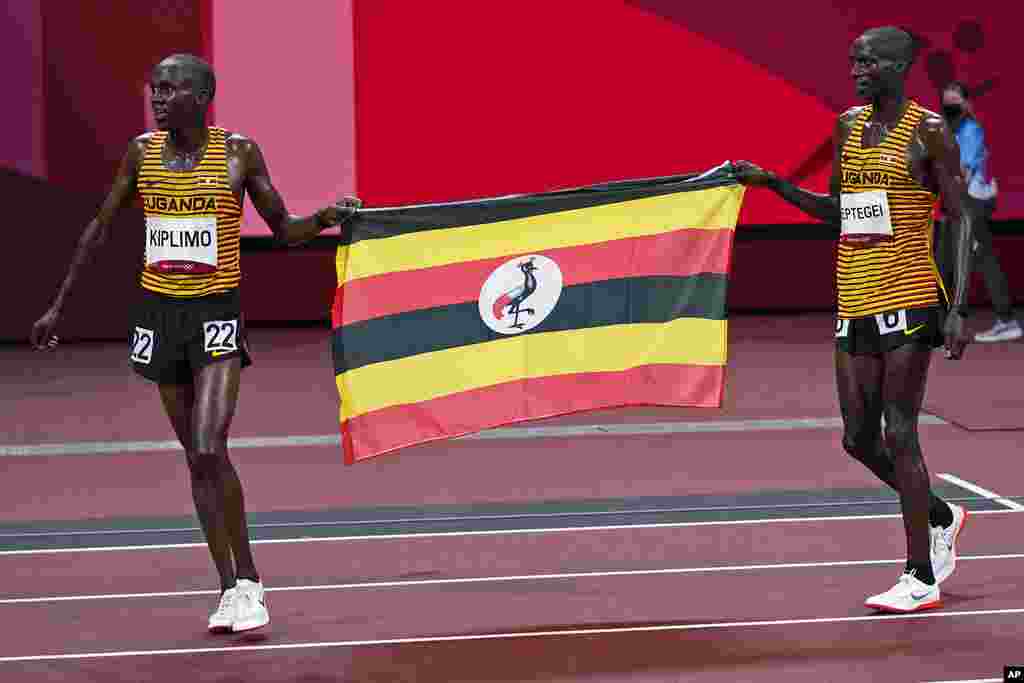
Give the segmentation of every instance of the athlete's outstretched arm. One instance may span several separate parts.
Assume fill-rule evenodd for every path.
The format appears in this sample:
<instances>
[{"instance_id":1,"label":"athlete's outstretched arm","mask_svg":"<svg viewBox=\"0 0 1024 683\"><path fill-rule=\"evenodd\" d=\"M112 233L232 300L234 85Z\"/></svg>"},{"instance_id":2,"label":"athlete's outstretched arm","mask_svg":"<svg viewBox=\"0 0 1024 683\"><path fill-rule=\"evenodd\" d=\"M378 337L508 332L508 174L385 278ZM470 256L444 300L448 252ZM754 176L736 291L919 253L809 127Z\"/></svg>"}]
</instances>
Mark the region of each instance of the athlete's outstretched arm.
<instances>
[{"instance_id":1,"label":"athlete's outstretched arm","mask_svg":"<svg viewBox=\"0 0 1024 683\"><path fill-rule=\"evenodd\" d=\"M145 146L144 137L134 139L122 160L112 186L98 214L85 228L80 237L66 276L50 308L33 326L30 337L32 345L38 349L52 348L57 342L54 332L66 301L85 265L90 261L95 249L106 241L110 225L119 210L130 203L135 194L138 162L144 152Z\"/></svg>"},{"instance_id":2,"label":"athlete's outstretched arm","mask_svg":"<svg viewBox=\"0 0 1024 683\"><path fill-rule=\"evenodd\" d=\"M253 140L243 138L240 143L243 147L246 168L244 185L257 211L271 230L278 241L288 245L295 245L310 240L325 229L342 223L354 215L360 204L356 198L347 197L332 205L322 208L308 216L302 217L289 214L282 198L271 181L265 160L257 144Z\"/></svg>"},{"instance_id":3,"label":"athlete's outstretched arm","mask_svg":"<svg viewBox=\"0 0 1024 683\"><path fill-rule=\"evenodd\" d=\"M966 192L958 146L955 138L944 121L938 117L928 117L920 124L920 137L926 149L941 195L944 210L948 218L944 223L952 233L952 243L954 247L954 270L949 314L946 321L945 331L947 355L955 359L960 358L968 341L964 328L963 317L966 311L971 269L971 248L973 241L973 230L971 214L963 202Z\"/></svg>"},{"instance_id":4,"label":"athlete's outstretched arm","mask_svg":"<svg viewBox=\"0 0 1024 683\"><path fill-rule=\"evenodd\" d=\"M833 163L828 194L816 193L799 187L771 172L765 170L747 161L738 161L735 165L738 181L746 185L767 187L791 204L813 217L824 222L836 225L840 224L841 150L849 130L852 117L851 111L838 118L833 137Z\"/></svg>"}]
</instances>

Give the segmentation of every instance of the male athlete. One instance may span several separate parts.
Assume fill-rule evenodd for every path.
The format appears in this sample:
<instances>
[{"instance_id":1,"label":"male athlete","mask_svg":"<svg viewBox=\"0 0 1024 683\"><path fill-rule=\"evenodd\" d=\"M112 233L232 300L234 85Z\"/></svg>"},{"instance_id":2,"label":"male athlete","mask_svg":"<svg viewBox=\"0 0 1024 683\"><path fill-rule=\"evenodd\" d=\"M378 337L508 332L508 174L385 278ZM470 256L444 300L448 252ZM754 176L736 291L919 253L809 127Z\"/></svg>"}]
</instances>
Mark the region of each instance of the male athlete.
<instances>
[{"instance_id":1,"label":"male athlete","mask_svg":"<svg viewBox=\"0 0 1024 683\"><path fill-rule=\"evenodd\" d=\"M130 354L135 372L157 383L162 403L186 455L197 514L221 582L222 597L207 626L211 632L245 631L269 624L263 589L250 549L241 483L227 453L228 429L237 404L241 369L250 363L240 305L239 226L246 192L278 241L291 245L310 239L327 227L344 222L355 213L358 201L351 197L304 217L292 216L272 184L261 151L253 140L204 123L217 84L208 63L189 54L169 56L154 68L151 78L152 106L158 130L140 135L131 143L101 210L84 230L65 279L50 309L34 325L30 339L37 349L52 348L58 342L54 332L71 289L95 248L103 242L116 213L139 193L143 201L146 226L145 260L141 276L141 299L135 315Z\"/></svg>"},{"instance_id":2,"label":"male athlete","mask_svg":"<svg viewBox=\"0 0 1024 683\"><path fill-rule=\"evenodd\" d=\"M883 611L910 612L942 606L938 584L952 574L956 559L956 542L967 512L936 497L930 490L929 477L919 444L917 426L932 349L944 345L948 358L960 359L968 340L964 326L971 239L970 213L963 208L964 185L956 142L942 117L926 110L905 95L905 80L915 55L913 37L895 26L868 30L854 42L850 51L851 71L858 95L869 103L841 114L835 127L833 168L829 194L812 194L748 162L737 163L738 178L745 184L766 187L815 218L842 226L837 261L838 313L835 326L837 387L844 424L843 448L899 493L909 553L904 573L892 589L868 598L865 605ZM955 246L953 291L946 297L933 259L930 240L936 194L941 194Z\"/></svg>"}]
</instances>

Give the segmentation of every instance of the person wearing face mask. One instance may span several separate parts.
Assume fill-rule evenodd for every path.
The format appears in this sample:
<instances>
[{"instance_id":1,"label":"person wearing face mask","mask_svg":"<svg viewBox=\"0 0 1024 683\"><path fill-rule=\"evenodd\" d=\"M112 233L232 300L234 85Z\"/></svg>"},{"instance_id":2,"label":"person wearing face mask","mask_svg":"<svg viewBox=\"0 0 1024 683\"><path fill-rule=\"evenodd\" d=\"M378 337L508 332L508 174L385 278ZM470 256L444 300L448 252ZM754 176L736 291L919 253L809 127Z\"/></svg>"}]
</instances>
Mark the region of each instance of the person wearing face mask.
<instances>
[{"instance_id":1,"label":"person wearing face mask","mask_svg":"<svg viewBox=\"0 0 1024 683\"><path fill-rule=\"evenodd\" d=\"M1024 331L1014 314L1007 279L993 250L992 235L989 222L995 208L998 189L995 179L991 178L987 170L988 151L983 128L974 116L966 86L958 81L952 81L944 87L941 94L943 115L956 138L960 149L960 159L967 185L966 205L972 211L975 243L974 264L982 273L997 319L991 328L975 335L975 341L992 343L1017 340L1024 336ZM948 246L939 239L937 246L941 250L940 262L947 264L951 261L946 257Z\"/></svg>"}]
</instances>

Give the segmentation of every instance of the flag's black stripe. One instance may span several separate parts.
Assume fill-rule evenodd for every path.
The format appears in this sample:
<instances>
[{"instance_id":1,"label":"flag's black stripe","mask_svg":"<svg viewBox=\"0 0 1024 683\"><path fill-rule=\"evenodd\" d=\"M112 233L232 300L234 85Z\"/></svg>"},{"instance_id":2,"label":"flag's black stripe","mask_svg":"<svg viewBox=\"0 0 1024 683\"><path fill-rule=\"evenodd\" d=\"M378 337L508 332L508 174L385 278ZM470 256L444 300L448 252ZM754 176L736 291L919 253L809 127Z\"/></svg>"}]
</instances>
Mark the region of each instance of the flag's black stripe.
<instances>
[{"instance_id":1,"label":"flag's black stripe","mask_svg":"<svg viewBox=\"0 0 1024 683\"><path fill-rule=\"evenodd\" d=\"M683 317L693 317L720 320L725 318L727 279L724 274L709 274L682 277L657 276L607 280L570 286L563 290L554 310L542 324L521 334L525 335L629 323L661 323ZM463 303L399 313L345 325L334 330L332 346L336 374L367 365L445 349L487 342L508 337L491 330L481 319L477 300ZM530 306L528 298L522 306Z\"/></svg>"},{"instance_id":2,"label":"flag's black stripe","mask_svg":"<svg viewBox=\"0 0 1024 683\"><path fill-rule=\"evenodd\" d=\"M515 195L459 202L416 205L401 207L365 209L360 211L340 238L341 244L350 244L364 240L387 238L405 234L504 221L557 212L598 206L668 194L707 189L736 183L729 164L708 173L669 176L647 179L622 181L553 192Z\"/></svg>"}]
</instances>

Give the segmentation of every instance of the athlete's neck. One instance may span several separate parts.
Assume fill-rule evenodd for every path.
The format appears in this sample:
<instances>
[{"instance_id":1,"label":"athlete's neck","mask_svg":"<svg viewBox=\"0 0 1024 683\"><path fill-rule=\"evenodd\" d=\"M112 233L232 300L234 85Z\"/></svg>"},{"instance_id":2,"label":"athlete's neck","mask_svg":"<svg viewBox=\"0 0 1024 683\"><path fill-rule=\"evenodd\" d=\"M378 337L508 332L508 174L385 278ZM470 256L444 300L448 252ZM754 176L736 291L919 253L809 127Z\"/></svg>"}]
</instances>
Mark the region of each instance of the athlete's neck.
<instances>
[{"instance_id":1,"label":"athlete's neck","mask_svg":"<svg viewBox=\"0 0 1024 683\"><path fill-rule=\"evenodd\" d=\"M199 127L172 129L169 133L169 140L174 150L186 154L198 152L206 143L208 138L208 128L204 125Z\"/></svg>"},{"instance_id":2,"label":"athlete's neck","mask_svg":"<svg viewBox=\"0 0 1024 683\"><path fill-rule=\"evenodd\" d=\"M889 126L895 125L902 116L907 105L907 99L901 87L900 91L889 93L884 93L872 98L872 104L873 108L871 117L872 121Z\"/></svg>"}]
</instances>

